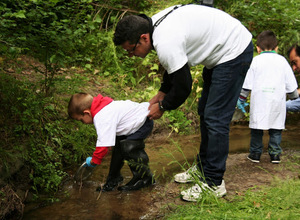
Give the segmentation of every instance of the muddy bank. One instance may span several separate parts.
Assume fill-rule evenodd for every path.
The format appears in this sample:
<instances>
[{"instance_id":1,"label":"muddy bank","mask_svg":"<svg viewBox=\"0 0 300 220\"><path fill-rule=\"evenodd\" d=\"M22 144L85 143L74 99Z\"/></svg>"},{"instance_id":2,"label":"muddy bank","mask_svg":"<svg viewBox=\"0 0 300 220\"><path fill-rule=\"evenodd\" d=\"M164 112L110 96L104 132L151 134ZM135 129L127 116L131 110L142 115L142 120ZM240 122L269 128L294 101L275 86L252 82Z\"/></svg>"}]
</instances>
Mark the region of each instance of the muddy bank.
<instances>
[{"instance_id":1,"label":"muddy bank","mask_svg":"<svg viewBox=\"0 0 300 220\"><path fill-rule=\"evenodd\" d=\"M152 170L155 174L156 181L155 185L139 191L126 193L117 191L100 194L94 190L100 185L104 183L108 170L110 158L106 158L102 165L96 168L92 176L80 186L71 181L66 182L61 193L61 201L45 207L39 207L39 204L26 204L25 208L24 219L73 219L160 219L176 204L188 205L189 203L182 201L179 196L181 190L190 186L189 184L178 184L173 182L173 175L183 169L182 165L185 167L193 162L199 146L199 135L191 135L187 136L174 136L170 138L158 136L147 139L146 150L150 158L150 165ZM291 178L299 178L300 154L300 150L298 142L298 138L300 130L297 126L290 126L283 133L282 147L284 151L282 155L282 164L271 164L265 147L260 164L255 164L246 159L250 138L250 131L247 126L241 125L234 125L231 130L230 137L230 153L227 162L227 170L224 177L228 194L224 199L228 200L237 194L241 195L248 189L254 186L262 186L269 185L276 178L282 179ZM131 173L126 165L121 172L124 177L124 183L128 182L131 177ZM267 143L268 136L263 139Z\"/></svg>"},{"instance_id":2,"label":"muddy bank","mask_svg":"<svg viewBox=\"0 0 300 220\"><path fill-rule=\"evenodd\" d=\"M94 190L100 182L93 178L84 184L81 189L77 186L70 184L68 186L70 197L58 203L53 204L49 206L36 209L25 210L24 219L32 220L37 219L47 219L51 220L68 219L113 219L162 219L166 213L173 209L174 204L187 205L191 204L180 200L179 195L181 190L191 186L190 184L179 184L175 183L171 180L165 181L158 178L158 182L154 186L135 192L123 193L116 191L100 194ZM227 196L221 199L229 200L236 194L241 195L249 188L255 186L263 186L268 185L276 178L284 179L289 178L299 178L299 172L296 170L299 169L299 152L287 150L282 158L283 163L278 165L270 164L268 155L264 152L261 164L253 164L246 159L247 153L238 153L230 154L227 163L227 171L225 176L226 186L228 192ZM175 168L169 172L169 177L181 169ZM287 163L293 163L298 165L293 165L293 170ZM125 182L131 178L127 175Z\"/></svg>"}]
</instances>

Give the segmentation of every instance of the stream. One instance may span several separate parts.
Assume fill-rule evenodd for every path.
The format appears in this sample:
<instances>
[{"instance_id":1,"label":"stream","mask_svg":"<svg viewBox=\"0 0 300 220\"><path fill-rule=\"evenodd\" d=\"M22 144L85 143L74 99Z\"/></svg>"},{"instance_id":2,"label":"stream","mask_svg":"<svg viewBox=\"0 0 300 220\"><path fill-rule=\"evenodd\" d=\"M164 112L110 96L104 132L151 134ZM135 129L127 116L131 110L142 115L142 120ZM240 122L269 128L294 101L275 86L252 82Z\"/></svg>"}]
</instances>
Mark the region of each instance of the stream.
<instances>
[{"instance_id":1,"label":"stream","mask_svg":"<svg viewBox=\"0 0 300 220\"><path fill-rule=\"evenodd\" d=\"M173 175L182 171L182 166L187 162L192 164L199 149L200 135L195 135L181 136L177 135L171 138L163 137L156 137L151 139L151 135L146 141L146 150L150 159L150 167L155 176L156 184L138 191L130 192L120 192L116 190L111 192L100 193L95 190L100 184L104 184L108 173L110 159L110 155L105 158L100 166L96 167L91 176L81 184L76 183L71 179L64 184L60 192L60 201L47 206L41 207L36 204L26 204L23 219L26 220L48 220L62 220L69 219L75 220L104 219L108 220L127 219L154 219L148 215L153 208L159 208L153 199L160 190L166 184L172 182ZM250 130L247 125L232 125L230 133L230 154L237 153L245 153L249 151L250 135ZM299 149L299 129L296 125L286 127L282 134L282 145L283 151L286 149ZM123 184L126 184L131 178L131 173L126 163L121 171L124 178ZM268 133L265 131L264 140L264 153L267 149L268 137ZM70 173L71 178L75 173Z\"/></svg>"}]
</instances>

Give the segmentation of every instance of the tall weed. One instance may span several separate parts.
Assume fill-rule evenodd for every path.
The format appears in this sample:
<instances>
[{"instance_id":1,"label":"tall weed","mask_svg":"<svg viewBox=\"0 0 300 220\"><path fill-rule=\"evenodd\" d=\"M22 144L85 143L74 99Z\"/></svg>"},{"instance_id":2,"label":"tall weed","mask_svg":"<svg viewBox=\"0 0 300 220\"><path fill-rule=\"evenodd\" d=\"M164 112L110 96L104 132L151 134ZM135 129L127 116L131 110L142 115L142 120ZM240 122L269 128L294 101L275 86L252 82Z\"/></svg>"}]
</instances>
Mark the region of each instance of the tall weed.
<instances>
[{"instance_id":1,"label":"tall weed","mask_svg":"<svg viewBox=\"0 0 300 220\"><path fill-rule=\"evenodd\" d=\"M213 200L208 200L204 203L201 199L198 203L194 203L190 205L178 206L176 210L164 219L199 219L199 217L202 219L255 219L300 219L300 214L299 210L300 202L300 193L299 189L300 185L300 180L288 180L286 181L280 181L276 182L270 187L266 187L260 190L250 189L243 195L236 195L230 202L224 199L220 199L214 202Z\"/></svg>"}]
</instances>

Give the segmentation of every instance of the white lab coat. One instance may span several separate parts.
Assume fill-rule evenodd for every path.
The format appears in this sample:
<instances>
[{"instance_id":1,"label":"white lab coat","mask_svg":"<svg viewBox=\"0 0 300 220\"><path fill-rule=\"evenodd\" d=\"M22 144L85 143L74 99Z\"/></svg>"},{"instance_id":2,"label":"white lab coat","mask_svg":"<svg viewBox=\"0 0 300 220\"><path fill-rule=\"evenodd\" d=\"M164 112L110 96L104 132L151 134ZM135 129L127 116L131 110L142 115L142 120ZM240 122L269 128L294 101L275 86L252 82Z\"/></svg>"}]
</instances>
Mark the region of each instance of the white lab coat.
<instances>
[{"instance_id":1,"label":"white lab coat","mask_svg":"<svg viewBox=\"0 0 300 220\"><path fill-rule=\"evenodd\" d=\"M262 53L254 58L246 76L243 86L243 88L251 90L250 105L250 120L249 127L253 129L260 129L264 130L273 129L285 129L286 107L286 93L290 93L297 89L297 82L293 72L289 64L283 56L275 53L268 52L266 53Z\"/></svg>"}]
</instances>

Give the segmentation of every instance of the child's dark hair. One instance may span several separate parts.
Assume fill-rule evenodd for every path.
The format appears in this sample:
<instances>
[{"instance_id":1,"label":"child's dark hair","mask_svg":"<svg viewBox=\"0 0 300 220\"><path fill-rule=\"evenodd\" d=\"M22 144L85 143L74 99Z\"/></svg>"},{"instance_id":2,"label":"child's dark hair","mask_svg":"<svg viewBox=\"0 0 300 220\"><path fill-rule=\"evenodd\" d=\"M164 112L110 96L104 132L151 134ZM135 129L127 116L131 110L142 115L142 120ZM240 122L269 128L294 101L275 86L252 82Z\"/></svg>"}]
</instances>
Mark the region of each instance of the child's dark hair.
<instances>
[{"instance_id":1,"label":"child's dark hair","mask_svg":"<svg viewBox=\"0 0 300 220\"><path fill-rule=\"evenodd\" d=\"M276 36L273 31L267 30L260 33L257 38L257 42L256 43L258 47L264 51L267 50L275 50L276 46L277 48L278 42Z\"/></svg>"}]
</instances>

